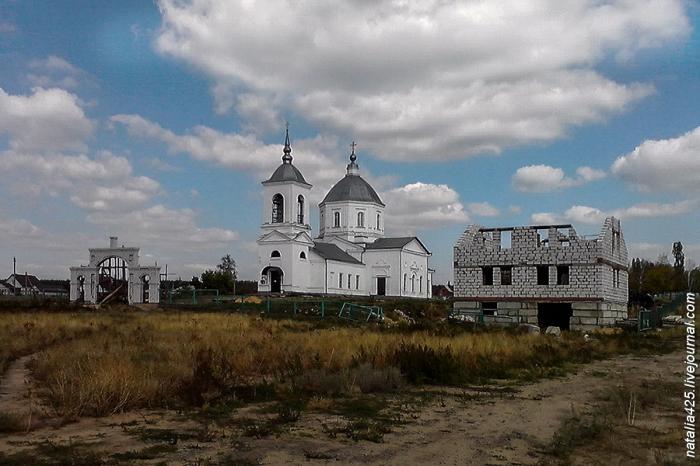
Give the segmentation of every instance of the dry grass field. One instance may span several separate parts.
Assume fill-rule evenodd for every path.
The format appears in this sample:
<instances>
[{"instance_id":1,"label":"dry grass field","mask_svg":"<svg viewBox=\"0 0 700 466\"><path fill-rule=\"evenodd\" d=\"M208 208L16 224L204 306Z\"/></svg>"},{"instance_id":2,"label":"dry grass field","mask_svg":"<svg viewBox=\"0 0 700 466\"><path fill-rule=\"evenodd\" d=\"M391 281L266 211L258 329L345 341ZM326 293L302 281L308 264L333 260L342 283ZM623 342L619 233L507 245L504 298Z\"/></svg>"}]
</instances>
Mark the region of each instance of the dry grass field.
<instances>
[{"instance_id":1,"label":"dry grass field","mask_svg":"<svg viewBox=\"0 0 700 466\"><path fill-rule=\"evenodd\" d=\"M642 357L670 352L677 346L675 333L600 333L587 338L577 333L564 333L560 338L502 330L474 331L447 325L384 328L380 325L354 325L332 320L283 320L228 313L132 312L8 313L0 314L0 368L7 373L23 369L38 407L28 414L0 401L0 436L12 436L0 445L0 464L159 464L248 464L262 461L260 455L243 454L245 440L258 439L260 448L276 451L271 439L297 429L309 437L323 436L327 441L382 442L386 434L416 422L429 406L510 397L528 383L568 375L582 364L626 354ZM580 427L602 434L603 426L571 422L539 452L547 458L569 458L576 444L572 439ZM90 447L75 441L78 435L49 440L58 432L71 430L103 432L103 436ZM208 454L183 450L177 445L220 443L219 428L226 446ZM333 460L304 450L294 462ZM12 362L30 354L25 367ZM110 444L109 439L121 439L120 447ZM131 446L127 438L141 442Z\"/></svg>"}]
</instances>

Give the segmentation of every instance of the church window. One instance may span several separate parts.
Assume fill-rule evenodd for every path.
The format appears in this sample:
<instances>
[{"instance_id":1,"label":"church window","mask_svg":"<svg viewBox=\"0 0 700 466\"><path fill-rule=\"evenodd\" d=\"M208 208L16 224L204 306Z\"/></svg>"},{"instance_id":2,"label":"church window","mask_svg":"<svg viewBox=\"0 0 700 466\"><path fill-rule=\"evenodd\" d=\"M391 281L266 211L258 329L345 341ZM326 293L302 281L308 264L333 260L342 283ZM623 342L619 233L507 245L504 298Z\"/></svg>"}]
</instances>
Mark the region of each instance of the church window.
<instances>
[{"instance_id":1,"label":"church window","mask_svg":"<svg viewBox=\"0 0 700 466\"><path fill-rule=\"evenodd\" d=\"M419 292L421 293L423 292L422 279L423 278L422 275L419 279Z\"/></svg>"},{"instance_id":2,"label":"church window","mask_svg":"<svg viewBox=\"0 0 700 466\"><path fill-rule=\"evenodd\" d=\"M357 217L357 227L363 228L364 226L364 212L358 212Z\"/></svg>"},{"instance_id":3,"label":"church window","mask_svg":"<svg viewBox=\"0 0 700 466\"><path fill-rule=\"evenodd\" d=\"M342 288L343 286L343 273L339 273L339 277L338 288Z\"/></svg>"},{"instance_id":4,"label":"church window","mask_svg":"<svg viewBox=\"0 0 700 466\"><path fill-rule=\"evenodd\" d=\"M404 274L403 277L403 290L406 291L407 291L407 274Z\"/></svg>"},{"instance_id":5,"label":"church window","mask_svg":"<svg viewBox=\"0 0 700 466\"><path fill-rule=\"evenodd\" d=\"M283 223L284 219L284 199L282 195L278 193L273 196L272 201L272 223Z\"/></svg>"},{"instance_id":6,"label":"church window","mask_svg":"<svg viewBox=\"0 0 700 466\"><path fill-rule=\"evenodd\" d=\"M415 275L412 275L411 280L411 292L414 293L415 293Z\"/></svg>"},{"instance_id":7,"label":"church window","mask_svg":"<svg viewBox=\"0 0 700 466\"><path fill-rule=\"evenodd\" d=\"M340 212L334 212L334 227L339 228L341 225L341 221Z\"/></svg>"},{"instance_id":8,"label":"church window","mask_svg":"<svg viewBox=\"0 0 700 466\"><path fill-rule=\"evenodd\" d=\"M297 209L297 223L302 224L304 224L304 203L305 201L303 196L299 194L298 198Z\"/></svg>"},{"instance_id":9,"label":"church window","mask_svg":"<svg viewBox=\"0 0 700 466\"><path fill-rule=\"evenodd\" d=\"M358 275L356 275L355 285L355 289L358 290L359 290L360 278L360 276Z\"/></svg>"},{"instance_id":10,"label":"church window","mask_svg":"<svg viewBox=\"0 0 700 466\"><path fill-rule=\"evenodd\" d=\"M270 256L272 258L280 258L281 256L279 251L277 250L273 250Z\"/></svg>"},{"instance_id":11,"label":"church window","mask_svg":"<svg viewBox=\"0 0 700 466\"><path fill-rule=\"evenodd\" d=\"M302 251L299 256L299 258L304 260L306 259L306 255L304 251Z\"/></svg>"},{"instance_id":12,"label":"church window","mask_svg":"<svg viewBox=\"0 0 700 466\"><path fill-rule=\"evenodd\" d=\"M380 230L380 214L378 213L376 217L376 226L377 230Z\"/></svg>"},{"instance_id":13,"label":"church window","mask_svg":"<svg viewBox=\"0 0 700 466\"><path fill-rule=\"evenodd\" d=\"M352 275L350 274L348 274L347 287L349 289L351 289L351 283Z\"/></svg>"}]
</instances>

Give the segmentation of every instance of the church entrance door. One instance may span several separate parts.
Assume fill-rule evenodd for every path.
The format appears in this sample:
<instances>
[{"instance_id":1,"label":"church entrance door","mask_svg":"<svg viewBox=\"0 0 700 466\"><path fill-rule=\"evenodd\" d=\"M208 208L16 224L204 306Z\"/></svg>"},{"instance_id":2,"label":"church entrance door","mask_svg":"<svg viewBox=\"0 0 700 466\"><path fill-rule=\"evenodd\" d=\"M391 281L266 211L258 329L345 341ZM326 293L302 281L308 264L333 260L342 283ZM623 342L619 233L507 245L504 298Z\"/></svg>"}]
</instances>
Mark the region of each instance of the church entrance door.
<instances>
[{"instance_id":1,"label":"church entrance door","mask_svg":"<svg viewBox=\"0 0 700 466\"><path fill-rule=\"evenodd\" d=\"M271 268L269 274L270 272L270 282L271 286L270 291L274 293L278 293L281 292L281 288L283 273L281 269L277 268Z\"/></svg>"},{"instance_id":2,"label":"church entrance door","mask_svg":"<svg viewBox=\"0 0 700 466\"><path fill-rule=\"evenodd\" d=\"M377 277L377 295L381 296L385 296L386 294L386 277Z\"/></svg>"}]
</instances>

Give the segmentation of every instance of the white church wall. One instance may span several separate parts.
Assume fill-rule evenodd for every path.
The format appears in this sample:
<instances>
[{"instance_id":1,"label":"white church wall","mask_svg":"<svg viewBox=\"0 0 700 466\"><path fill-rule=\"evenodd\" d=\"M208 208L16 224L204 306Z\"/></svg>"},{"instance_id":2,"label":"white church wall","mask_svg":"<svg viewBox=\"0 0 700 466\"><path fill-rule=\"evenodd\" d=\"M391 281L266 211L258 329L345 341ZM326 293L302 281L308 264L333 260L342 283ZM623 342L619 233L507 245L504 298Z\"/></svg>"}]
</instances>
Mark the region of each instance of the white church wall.
<instances>
[{"instance_id":1,"label":"white church wall","mask_svg":"<svg viewBox=\"0 0 700 466\"><path fill-rule=\"evenodd\" d=\"M320 207L320 228L319 237L325 240L330 237L335 236L342 237L350 241L355 241L356 237L366 238L367 242L371 242L380 237L384 237L383 223L384 209L376 204L368 202L345 201L343 202L329 202ZM360 212L364 213L364 226L361 227L357 226L358 214ZM341 216L340 221L340 227L335 227L335 212L339 212ZM380 214L380 229L376 225L376 214Z\"/></svg>"},{"instance_id":2,"label":"white church wall","mask_svg":"<svg viewBox=\"0 0 700 466\"><path fill-rule=\"evenodd\" d=\"M366 269L364 264L358 264L328 260L327 263L328 268L327 281L327 287L328 293L365 296L369 294L367 287L367 280L365 274Z\"/></svg>"}]
</instances>

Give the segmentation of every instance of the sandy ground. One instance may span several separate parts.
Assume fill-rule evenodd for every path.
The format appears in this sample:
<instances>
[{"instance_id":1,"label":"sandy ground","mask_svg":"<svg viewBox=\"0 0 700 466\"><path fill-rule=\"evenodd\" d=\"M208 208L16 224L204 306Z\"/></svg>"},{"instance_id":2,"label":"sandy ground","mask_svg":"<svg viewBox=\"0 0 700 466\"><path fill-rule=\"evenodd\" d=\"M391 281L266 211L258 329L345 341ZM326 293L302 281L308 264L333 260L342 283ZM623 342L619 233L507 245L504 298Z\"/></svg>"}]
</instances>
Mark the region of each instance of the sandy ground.
<instances>
[{"instance_id":1,"label":"sandy ground","mask_svg":"<svg viewBox=\"0 0 700 466\"><path fill-rule=\"evenodd\" d=\"M295 464L480 465L531 465L547 459L542 452L542 446L550 441L565 417L590 409L603 390L631 380L678 377L682 368L682 354L672 353L667 355L647 357L623 356L579 366L578 371L563 378L548 379L502 391L497 387L473 387L466 389L430 389L433 393L429 400L407 416L408 422L385 434L382 442L354 441L341 435L331 439L322 426L344 422L341 417L304 411L298 421L288 425L280 432L260 439L241 435L239 430L223 426L208 426L175 412L137 412L96 419L85 419L61 426L48 420L34 424L30 431L0 437L0 451L9 454L30 450L41 443L83 445L109 457L113 453L136 452L157 444L142 432L178 432L175 438L158 438L159 443L166 446L153 458L131 459L127 464L154 464L165 461L169 464L216 464L226 456L231 464ZM0 411L30 411L28 373L24 367L28 359L24 358L15 362L5 375L0 390ZM653 413L639 412L639 421L662 430L672 428L673 420L667 418L656 420ZM255 407L247 406L231 413L233 418L243 418L255 411ZM588 452L587 459L594 463L593 453Z\"/></svg>"}]
</instances>

